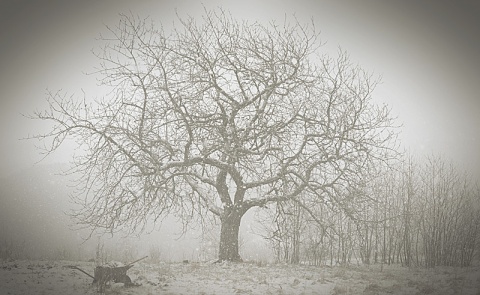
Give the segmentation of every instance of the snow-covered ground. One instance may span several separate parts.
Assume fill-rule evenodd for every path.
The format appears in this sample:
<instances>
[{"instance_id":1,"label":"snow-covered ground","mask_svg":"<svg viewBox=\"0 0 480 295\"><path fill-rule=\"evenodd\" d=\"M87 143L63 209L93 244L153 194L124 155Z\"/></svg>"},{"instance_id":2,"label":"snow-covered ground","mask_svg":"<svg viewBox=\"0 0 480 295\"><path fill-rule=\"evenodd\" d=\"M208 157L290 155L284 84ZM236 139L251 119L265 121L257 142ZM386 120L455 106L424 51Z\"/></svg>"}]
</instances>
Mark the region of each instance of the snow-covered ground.
<instances>
[{"instance_id":1,"label":"snow-covered ground","mask_svg":"<svg viewBox=\"0 0 480 295\"><path fill-rule=\"evenodd\" d=\"M121 284L112 283L105 294L137 294L141 295L156 294L480 294L480 266L465 268L448 268L444 267L431 269L413 268L404 268L397 266L387 266L381 271L380 266L322 267L282 265L263 265L255 263L229 264L199 263L166 263L152 264L139 262L127 272L134 282L141 286L125 287ZM75 295L96 294L96 288L91 284L92 279L79 271L68 268L67 265L75 265L92 274L95 265L91 262L53 261L13 261L0 263L0 295L17 294L33 294L46 295L66 294Z\"/></svg>"}]
</instances>

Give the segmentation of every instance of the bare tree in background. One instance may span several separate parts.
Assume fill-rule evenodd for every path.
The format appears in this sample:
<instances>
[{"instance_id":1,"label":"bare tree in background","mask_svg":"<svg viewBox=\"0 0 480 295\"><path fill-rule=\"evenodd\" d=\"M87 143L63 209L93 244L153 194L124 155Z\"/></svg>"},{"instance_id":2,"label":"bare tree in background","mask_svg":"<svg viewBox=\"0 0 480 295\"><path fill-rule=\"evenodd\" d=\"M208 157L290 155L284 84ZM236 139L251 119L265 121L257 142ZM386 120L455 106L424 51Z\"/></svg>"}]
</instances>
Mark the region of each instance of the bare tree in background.
<instances>
[{"instance_id":1,"label":"bare tree in background","mask_svg":"<svg viewBox=\"0 0 480 295\"><path fill-rule=\"evenodd\" d=\"M47 144L46 154L54 152L66 138L74 138L78 143L80 152L73 158L74 170L84 175L78 180L83 188L76 198L82 209L73 214L79 224L110 231L126 228L132 231L143 230L148 219L158 221L167 214L174 214L186 222L204 216L208 211L221 220L219 260L241 261L238 251L238 233L242 216L253 207L302 198L302 205L312 206L327 199L347 208L342 192L352 191L377 160L388 160L396 130L388 109L373 104L371 96L377 82L361 69L351 65L343 51L334 59L318 54L321 44L313 25L302 25L297 21L264 25L257 23L238 22L224 11L207 11L202 19L179 18L179 27L168 33L156 29L154 25L130 16L123 16L118 25L110 30L111 36L103 38L98 73L101 84L111 88L110 94L91 103L84 99L76 101L58 92L48 95L49 109L36 113L31 117L55 123L50 133L36 136Z\"/></svg>"}]
</instances>

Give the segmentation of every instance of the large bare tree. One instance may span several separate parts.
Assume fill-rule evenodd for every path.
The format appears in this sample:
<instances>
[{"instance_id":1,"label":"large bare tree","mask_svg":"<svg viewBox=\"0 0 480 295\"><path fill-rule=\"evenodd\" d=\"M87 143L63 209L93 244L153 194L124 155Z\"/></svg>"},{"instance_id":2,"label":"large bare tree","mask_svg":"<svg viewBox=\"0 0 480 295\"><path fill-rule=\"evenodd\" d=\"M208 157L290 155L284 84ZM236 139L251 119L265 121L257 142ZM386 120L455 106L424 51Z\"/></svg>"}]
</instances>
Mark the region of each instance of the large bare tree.
<instances>
[{"instance_id":1,"label":"large bare tree","mask_svg":"<svg viewBox=\"0 0 480 295\"><path fill-rule=\"evenodd\" d=\"M83 175L78 179L82 189L75 199L83 206L73 215L79 223L93 228L111 231L122 228L141 231L149 220L158 220L167 214L174 214L186 220L211 213L221 220L219 260L239 261L238 236L241 219L247 210L273 202L302 200L303 207L327 201L348 209L346 198L358 183L364 183L363 175L376 161L388 159L395 128L387 107L374 105L371 95L377 82L367 73L350 63L344 52L334 59L320 54L321 44L313 25L305 25L295 20L268 24L238 22L227 13L221 11L206 11L202 19L178 18L178 26L169 33L156 29L152 23L130 16L122 16L117 27L109 29L111 35L101 39L102 45L97 53L100 63L97 73L103 86L112 88L109 94L92 102L86 99L74 100L64 94L51 92L48 96L49 109L34 113L35 118L53 122L54 126L48 134L42 134L37 137L46 142L47 154L54 152L66 138L76 138L80 151L73 159L74 169Z\"/></svg>"}]
</instances>

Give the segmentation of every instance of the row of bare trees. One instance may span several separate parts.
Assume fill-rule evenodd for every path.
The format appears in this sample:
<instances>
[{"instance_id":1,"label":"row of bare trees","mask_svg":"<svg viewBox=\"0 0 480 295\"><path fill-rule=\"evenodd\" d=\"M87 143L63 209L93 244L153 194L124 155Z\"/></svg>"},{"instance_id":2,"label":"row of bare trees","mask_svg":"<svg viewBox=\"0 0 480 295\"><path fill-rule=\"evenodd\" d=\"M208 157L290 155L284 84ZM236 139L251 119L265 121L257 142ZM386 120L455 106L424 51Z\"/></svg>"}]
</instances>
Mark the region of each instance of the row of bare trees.
<instances>
[{"instance_id":1,"label":"row of bare trees","mask_svg":"<svg viewBox=\"0 0 480 295\"><path fill-rule=\"evenodd\" d=\"M354 211L336 210L327 202L307 211L315 211L314 219L299 203L294 202L279 204L269 212L269 216L263 222L265 236L270 242L278 261L319 265L323 264L372 263L392 264L397 263L407 266L469 266L473 261L476 251L480 250L478 240L480 233L480 191L470 183L467 177L438 157L429 157L421 161L407 157L397 168L380 172L377 177L366 185L360 194L364 194L363 198L356 198Z\"/></svg>"}]
</instances>

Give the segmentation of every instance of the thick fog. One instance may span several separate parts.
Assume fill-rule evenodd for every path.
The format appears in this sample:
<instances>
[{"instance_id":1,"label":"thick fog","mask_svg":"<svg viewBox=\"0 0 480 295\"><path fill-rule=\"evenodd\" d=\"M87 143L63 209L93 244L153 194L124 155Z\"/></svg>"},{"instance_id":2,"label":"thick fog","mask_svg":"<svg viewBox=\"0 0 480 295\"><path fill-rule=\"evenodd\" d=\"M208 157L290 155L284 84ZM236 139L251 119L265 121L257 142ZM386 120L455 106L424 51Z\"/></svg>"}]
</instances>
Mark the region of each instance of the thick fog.
<instances>
[{"instance_id":1,"label":"thick fog","mask_svg":"<svg viewBox=\"0 0 480 295\"><path fill-rule=\"evenodd\" d=\"M206 237L200 226L181 236L182 225L173 218L167 218L160 227L138 237L123 237L121 233L112 238L96 235L84 242L89 230L73 231L69 227L72 222L65 213L71 206L68 197L71 191L69 178L56 175L73 154L75 144L69 142L57 153L37 164L41 157L31 140L18 140L49 128L24 116L44 107L45 89L70 91L79 94L83 92L92 97L103 95L97 88L95 78L83 74L92 71L99 61L89 51L96 46L95 37L105 31L105 25L116 25L119 13L128 11L163 22L166 30L173 25L176 7L179 14L197 16L203 13L202 5L192 0L179 4L174 1L79 1L75 2L51 1L42 4L32 1L8 1L0 5L1 20L0 31L0 136L2 143L0 154L0 234L4 249L13 245L24 257L43 258L64 256L73 259L93 259L98 245L104 244L108 248L121 254L139 257L153 253L157 247L163 261L202 260L214 258L218 247L218 240ZM440 154L476 179L480 178L480 99L480 71L479 6L468 1L444 2L428 1L423 4L379 1L288 1L281 5L272 1L230 1L223 7L239 19L257 20L282 19L285 14L295 14L303 22L312 18L322 35L327 53L335 54L340 46L349 53L351 60L383 78L374 95L377 102L388 104L402 125L401 148L417 154ZM241 252L244 259L272 259L269 247L259 234L260 226L254 221L256 212L251 211L243 218L241 228ZM203 1L209 9L225 3L218 1Z\"/></svg>"},{"instance_id":2,"label":"thick fog","mask_svg":"<svg viewBox=\"0 0 480 295\"><path fill-rule=\"evenodd\" d=\"M127 236L126 230L110 235L97 232L92 235L90 230L72 230L78 228L67 215L74 207L69 198L73 191L72 177L59 175L68 166L64 164L53 164L51 165L40 165L5 178L0 181L0 195L5 196L0 199L0 233L2 250L13 247L19 258L38 258L49 259L60 258L86 260L95 258L97 248L103 246L103 250L118 260L145 256L155 254L163 261L202 261L214 259L218 250L219 227L214 224L205 227L205 232L200 226L193 224L187 232L183 231L182 223L172 216L165 219L159 224L150 223L145 232ZM268 246L259 234L263 233L259 224L254 221L255 211L244 216L240 236L241 252L246 260L260 259L265 260L272 260Z\"/></svg>"}]
</instances>

